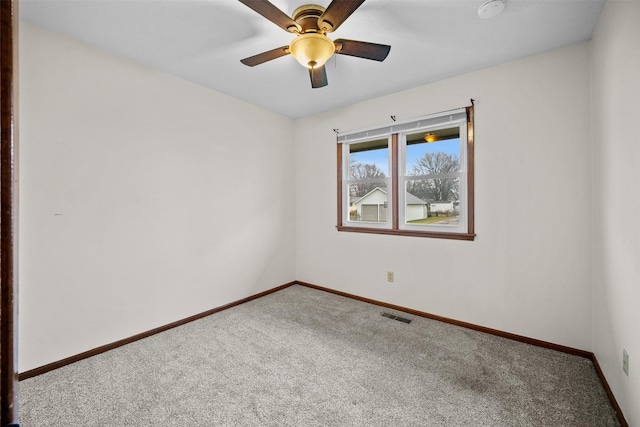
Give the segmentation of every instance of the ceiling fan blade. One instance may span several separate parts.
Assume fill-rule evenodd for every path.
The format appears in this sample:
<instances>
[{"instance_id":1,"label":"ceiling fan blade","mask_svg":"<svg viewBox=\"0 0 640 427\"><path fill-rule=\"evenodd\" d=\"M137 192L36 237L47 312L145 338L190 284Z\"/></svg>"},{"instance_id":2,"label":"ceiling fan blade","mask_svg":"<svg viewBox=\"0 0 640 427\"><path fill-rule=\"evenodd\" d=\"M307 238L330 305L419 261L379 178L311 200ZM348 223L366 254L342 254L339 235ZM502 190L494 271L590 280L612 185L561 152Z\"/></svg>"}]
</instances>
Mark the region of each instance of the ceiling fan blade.
<instances>
[{"instance_id":1,"label":"ceiling fan blade","mask_svg":"<svg viewBox=\"0 0 640 427\"><path fill-rule=\"evenodd\" d=\"M238 0L242 3L283 29L290 32L300 32L301 28L299 24L267 0Z\"/></svg>"},{"instance_id":2,"label":"ceiling fan blade","mask_svg":"<svg viewBox=\"0 0 640 427\"><path fill-rule=\"evenodd\" d=\"M319 19L320 28L323 28L322 23L324 22L329 24L331 28L327 28L328 33L334 31L366 0L333 0Z\"/></svg>"},{"instance_id":3,"label":"ceiling fan blade","mask_svg":"<svg viewBox=\"0 0 640 427\"><path fill-rule=\"evenodd\" d=\"M241 62L245 65L252 67L274 59L284 56L289 54L288 46L283 46L278 48L255 55L241 60Z\"/></svg>"},{"instance_id":4,"label":"ceiling fan blade","mask_svg":"<svg viewBox=\"0 0 640 427\"><path fill-rule=\"evenodd\" d=\"M311 82L312 88L318 88L323 87L328 85L326 70L324 65L314 68L310 68L309 71Z\"/></svg>"},{"instance_id":5,"label":"ceiling fan blade","mask_svg":"<svg viewBox=\"0 0 640 427\"><path fill-rule=\"evenodd\" d=\"M384 61L392 46L366 42L344 39L338 39L334 41L336 48L336 53L346 55L379 61Z\"/></svg>"}]
</instances>

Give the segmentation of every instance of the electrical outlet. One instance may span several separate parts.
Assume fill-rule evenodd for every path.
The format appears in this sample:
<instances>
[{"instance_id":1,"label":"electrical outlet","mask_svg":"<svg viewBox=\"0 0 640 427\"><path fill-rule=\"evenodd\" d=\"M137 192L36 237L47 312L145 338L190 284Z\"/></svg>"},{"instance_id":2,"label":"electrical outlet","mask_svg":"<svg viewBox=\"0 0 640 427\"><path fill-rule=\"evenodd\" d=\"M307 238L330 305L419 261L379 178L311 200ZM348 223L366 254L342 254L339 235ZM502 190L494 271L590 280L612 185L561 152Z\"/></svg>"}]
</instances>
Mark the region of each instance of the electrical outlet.
<instances>
[{"instance_id":1,"label":"electrical outlet","mask_svg":"<svg viewBox=\"0 0 640 427\"><path fill-rule=\"evenodd\" d=\"M623 370L626 375L629 376L629 356L626 350L624 348L623 351Z\"/></svg>"},{"instance_id":2,"label":"electrical outlet","mask_svg":"<svg viewBox=\"0 0 640 427\"><path fill-rule=\"evenodd\" d=\"M387 274L387 281L390 282L394 282L394 272L392 271L388 271Z\"/></svg>"}]
</instances>

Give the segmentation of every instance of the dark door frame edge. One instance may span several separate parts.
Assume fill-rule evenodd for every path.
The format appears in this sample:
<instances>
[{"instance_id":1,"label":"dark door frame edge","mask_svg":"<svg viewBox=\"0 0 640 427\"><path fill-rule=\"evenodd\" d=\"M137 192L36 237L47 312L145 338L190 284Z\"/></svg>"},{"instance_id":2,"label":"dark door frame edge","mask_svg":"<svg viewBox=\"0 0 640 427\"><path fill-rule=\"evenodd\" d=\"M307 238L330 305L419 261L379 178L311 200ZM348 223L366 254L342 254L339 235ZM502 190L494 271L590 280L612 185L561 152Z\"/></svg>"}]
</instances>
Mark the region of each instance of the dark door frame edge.
<instances>
[{"instance_id":1,"label":"dark door frame edge","mask_svg":"<svg viewBox=\"0 0 640 427\"><path fill-rule=\"evenodd\" d=\"M0 127L0 339L0 426L18 426L19 415L17 363L17 189L17 111L17 45L18 35L17 0L0 0L0 102L1 106Z\"/></svg>"}]
</instances>

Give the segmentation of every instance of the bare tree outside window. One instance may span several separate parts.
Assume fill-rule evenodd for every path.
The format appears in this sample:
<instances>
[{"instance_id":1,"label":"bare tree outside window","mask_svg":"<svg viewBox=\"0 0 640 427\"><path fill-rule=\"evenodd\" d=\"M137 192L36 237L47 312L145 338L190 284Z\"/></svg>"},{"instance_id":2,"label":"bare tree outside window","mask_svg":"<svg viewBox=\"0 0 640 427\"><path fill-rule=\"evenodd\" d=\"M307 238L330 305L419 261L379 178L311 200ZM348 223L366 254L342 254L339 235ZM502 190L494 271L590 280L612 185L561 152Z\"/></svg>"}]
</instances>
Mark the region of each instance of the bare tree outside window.
<instances>
[{"instance_id":1,"label":"bare tree outside window","mask_svg":"<svg viewBox=\"0 0 640 427\"><path fill-rule=\"evenodd\" d=\"M386 177L385 173L374 163L360 163L351 158L349 168L349 173L350 179L360 180L361 179L376 179L376 182L356 183L350 185L349 187L350 197L353 199L361 197L365 195L377 187L386 187L385 181Z\"/></svg>"},{"instance_id":2,"label":"bare tree outside window","mask_svg":"<svg viewBox=\"0 0 640 427\"><path fill-rule=\"evenodd\" d=\"M427 179L417 179L407 181L407 191L419 198L426 201L455 201L459 200L459 179L451 177L435 177ZM453 155L442 152L436 152L434 153L426 153L413 164L411 170L408 175L413 176L419 176L454 173L458 172L460 167L458 156Z\"/></svg>"}]
</instances>

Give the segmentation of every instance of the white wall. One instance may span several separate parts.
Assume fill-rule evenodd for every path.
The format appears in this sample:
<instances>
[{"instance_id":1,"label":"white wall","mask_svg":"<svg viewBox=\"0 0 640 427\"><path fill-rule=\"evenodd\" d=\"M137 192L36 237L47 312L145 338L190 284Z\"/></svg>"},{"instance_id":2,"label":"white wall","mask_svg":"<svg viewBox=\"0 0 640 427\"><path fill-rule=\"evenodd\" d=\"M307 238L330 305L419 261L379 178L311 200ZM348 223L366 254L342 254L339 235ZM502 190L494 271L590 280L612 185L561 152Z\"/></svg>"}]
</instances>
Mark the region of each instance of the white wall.
<instances>
[{"instance_id":1,"label":"white wall","mask_svg":"<svg viewBox=\"0 0 640 427\"><path fill-rule=\"evenodd\" d=\"M19 365L21 372L71 356L254 294L294 280L294 258L293 121L163 73L151 70L21 21L20 44L20 309Z\"/></svg>"},{"instance_id":2,"label":"white wall","mask_svg":"<svg viewBox=\"0 0 640 427\"><path fill-rule=\"evenodd\" d=\"M589 46L583 43L527 59L476 72L296 121L296 155L297 279L366 297L513 333L591 351L591 189L590 129ZM334 127L344 131L389 123L391 114L401 120L470 105L470 98L475 98L476 192L476 240L472 242L340 232L336 231L336 148ZM386 271L395 271L395 283L386 282Z\"/></svg>"},{"instance_id":3,"label":"white wall","mask_svg":"<svg viewBox=\"0 0 640 427\"><path fill-rule=\"evenodd\" d=\"M640 425L640 226L638 219L640 208L640 28L640 1L609 1L605 5L592 40L593 145L593 184L594 230L593 259L594 300L594 352L629 424L633 426ZM630 370L628 378L622 371L622 357L623 347L629 352Z\"/></svg>"}]
</instances>

